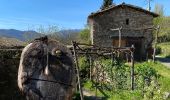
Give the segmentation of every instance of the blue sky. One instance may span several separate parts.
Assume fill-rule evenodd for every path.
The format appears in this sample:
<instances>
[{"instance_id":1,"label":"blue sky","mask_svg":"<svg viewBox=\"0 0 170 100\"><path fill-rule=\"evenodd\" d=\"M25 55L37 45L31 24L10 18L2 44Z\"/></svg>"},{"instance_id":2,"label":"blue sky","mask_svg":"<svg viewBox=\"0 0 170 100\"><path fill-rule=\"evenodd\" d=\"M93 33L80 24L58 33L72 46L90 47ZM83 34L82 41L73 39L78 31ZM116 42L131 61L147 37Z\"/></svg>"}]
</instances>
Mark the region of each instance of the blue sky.
<instances>
[{"instance_id":1,"label":"blue sky","mask_svg":"<svg viewBox=\"0 0 170 100\"><path fill-rule=\"evenodd\" d=\"M104 0L0 0L0 29L15 29L24 30L35 29L40 26L42 26L46 27L49 25L55 25L62 29L78 29L83 28L86 24L87 20L87 16L92 12L97 11L100 7L103 1ZM132 4L145 8L147 8L147 0L114 0L115 4L119 4L123 2L130 4ZM151 3L152 7L152 11L154 9L154 5L158 3L163 5L164 7L165 14L166 16L170 16L170 10L169 8L170 4L170 0L153 0Z\"/></svg>"}]
</instances>

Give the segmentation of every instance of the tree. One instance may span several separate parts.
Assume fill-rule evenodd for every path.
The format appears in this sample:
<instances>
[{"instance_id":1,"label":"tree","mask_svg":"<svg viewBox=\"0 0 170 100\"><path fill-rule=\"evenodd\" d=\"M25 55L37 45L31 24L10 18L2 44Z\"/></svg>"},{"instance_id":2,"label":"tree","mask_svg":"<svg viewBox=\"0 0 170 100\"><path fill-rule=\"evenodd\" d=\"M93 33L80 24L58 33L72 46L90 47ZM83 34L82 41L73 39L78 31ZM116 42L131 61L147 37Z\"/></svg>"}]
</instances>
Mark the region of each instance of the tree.
<instances>
[{"instance_id":1,"label":"tree","mask_svg":"<svg viewBox=\"0 0 170 100\"><path fill-rule=\"evenodd\" d=\"M158 39L158 42L165 42L170 41L170 23L169 25L170 21L170 17L168 17L164 16L164 9L163 5L157 4L155 6L154 12L160 15L160 16L154 19L154 25L159 25L160 27Z\"/></svg>"},{"instance_id":2,"label":"tree","mask_svg":"<svg viewBox=\"0 0 170 100\"><path fill-rule=\"evenodd\" d=\"M164 9L163 5L159 4L156 4L154 10L154 12L160 15L160 16L164 16Z\"/></svg>"},{"instance_id":3,"label":"tree","mask_svg":"<svg viewBox=\"0 0 170 100\"><path fill-rule=\"evenodd\" d=\"M108 7L113 4L113 0L103 0L103 6L102 4L101 9L104 9Z\"/></svg>"},{"instance_id":4,"label":"tree","mask_svg":"<svg viewBox=\"0 0 170 100\"><path fill-rule=\"evenodd\" d=\"M154 24L157 25L161 25L161 24L163 20L164 11L163 10L163 5L157 4L156 3L154 10L154 12L160 15L160 16L154 19Z\"/></svg>"},{"instance_id":5,"label":"tree","mask_svg":"<svg viewBox=\"0 0 170 100\"><path fill-rule=\"evenodd\" d=\"M79 34L79 37L81 42L90 43L90 31L88 27L86 27L86 28L82 30Z\"/></svg>"}]
</instances>

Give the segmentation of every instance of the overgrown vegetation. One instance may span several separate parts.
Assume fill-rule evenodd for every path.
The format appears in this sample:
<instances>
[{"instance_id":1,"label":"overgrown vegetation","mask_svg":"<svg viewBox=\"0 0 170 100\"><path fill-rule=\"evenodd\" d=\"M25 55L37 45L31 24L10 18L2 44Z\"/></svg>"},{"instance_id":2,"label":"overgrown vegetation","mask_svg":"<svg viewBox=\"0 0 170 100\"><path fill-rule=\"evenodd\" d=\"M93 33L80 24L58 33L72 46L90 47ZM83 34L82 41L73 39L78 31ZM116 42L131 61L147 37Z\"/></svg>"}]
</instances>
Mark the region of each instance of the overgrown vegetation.
<instances>
[{"instance_id":1,"label":"overgrown vegetation","mask_svg":"<svg viewBox=\"0 0 170 100\"><path fill-rule=\"evenodd\" d=\"M79 34L79 38L80 40L79 39L80 42L90 44L91 43L90 36L90 31L88 27L86 27L86 28L82 30Z\"/></svg>"},{"instance_id":2,"label":"overgrown vegetation","mask_svg":"<svg viewBox=\"0 0 170 100\"><path fill-rule=\"evenodd\" d=\"M109 83L108 81L102 82L104 81L97 81L95 80L91 81L87 79L86 80L84 84L84 88L88 90L92 91L92 93L97 95L98 97L102 97L106 98L104 100L151 100L160 100L164 99L164 93L170 91L170 77L169 72L170 74L170 69L166 68L165 66L158 62L152 63L154 62L147 62L139 63L135 64L135 90L133 91L131 91L130 86L130 66L120 62L116 62L115 60L114 64L111 60L104 60L102 59L101 61L102 67L107 73L109 79ZM88 71L85 72L89 72L88 69L89 68L84 68ZM97 75L100 76L100 74ZM99 77L98 77L99 79L101 78ZM97 88L97 92L96 90Z\"/></svg>"},{"instance_id":3,"label":"overgrown vegetation","mask_svg":"<svg viewBox=\"0 0 170 100\"><path fill-rule=\"evenodd\" d=\"M170 57L170 42L165 42L163 43L159 43L157 48L158 54L164 57Z\"/></svg>"},{"instance_id":4,"label":"overgrown vegetation","mask_svg":"<svg viewBox=\"0 0 170 100\"><path fill-rule=\"evenodd\" d=\"M170 23L169 25L170 21L170 17L166 16L164 16L164 9L163 5L157 4L155 6L154 12L160 15L160 16L154 19L154 25L159 25L160 27L159 33L158 36L158 41L159 43L164 42L170 41Z\"/></svg>"}]
</instances>

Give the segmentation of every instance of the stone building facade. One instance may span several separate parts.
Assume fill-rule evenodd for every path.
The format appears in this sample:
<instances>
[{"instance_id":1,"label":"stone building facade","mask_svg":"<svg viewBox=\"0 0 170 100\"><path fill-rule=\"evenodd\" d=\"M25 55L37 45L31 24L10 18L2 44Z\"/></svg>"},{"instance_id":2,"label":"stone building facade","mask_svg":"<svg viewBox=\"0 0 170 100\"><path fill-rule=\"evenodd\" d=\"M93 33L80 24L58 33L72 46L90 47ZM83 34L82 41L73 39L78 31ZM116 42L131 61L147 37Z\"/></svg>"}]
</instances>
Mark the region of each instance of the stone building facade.
<instances>
[{"instance_id":1,"label":"stone building facade","mask_svg":"<svg viewBox=\"0 0 170 100\"><path fill-rule=\"evenodd\" d=\"M121 47L124 47L131 46L133 43L136 49L135 53L139 56L142 57L146 57L146 53L147 49L151 47L153 39L152 30L147 29L145 28L152 27L153 25L153 18L158 16L158 15L154 13L133 5L123 3L119 5L113 5L103 10L97 11L99 12L91 13L88 17L88 23L90 28L91 38L92 44L99 46L110 47L112 46L117 47L119 42L119 33L120 32L111 30L114 29L122 27L121 32Z\"/></svg>"}]
</instances>

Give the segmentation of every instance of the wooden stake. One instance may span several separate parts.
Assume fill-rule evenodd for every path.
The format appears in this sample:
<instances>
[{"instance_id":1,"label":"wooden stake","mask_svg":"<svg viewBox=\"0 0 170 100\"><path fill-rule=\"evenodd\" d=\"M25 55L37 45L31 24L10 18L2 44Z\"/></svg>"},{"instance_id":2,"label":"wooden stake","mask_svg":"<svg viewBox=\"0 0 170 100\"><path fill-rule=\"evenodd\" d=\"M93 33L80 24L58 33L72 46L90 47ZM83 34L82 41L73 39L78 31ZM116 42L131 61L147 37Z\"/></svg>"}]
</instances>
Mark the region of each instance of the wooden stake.
<instances>
[{"instance_id":1,"label":"wooden stake","mask_svg":"<svg viewBox=\"0 0 170 100\"><path fill-rule=\"evenodd\" d=\"M92 80L92 59L90 54L89 56L89 60L90 72L90 80Z\"/></svg>"},{"instance_id":2,"label":"wooden stake","mask_svg":"<svg viewBox=\"0 0 170 100\"><path fill-rule=\"evenodd\" d=\"M119 31L119 47L121 47L121 31L122 27L120 27L118 31Z\"/></svg>"},{"instance_id":3,"label":"wooden stake","mask_svg":"<svg viewBox=\"0 0 170 100\"><path fill-rule=\"evenodd\" d=\"M135 50L134 45L132 45L131 50L131 90L134 90L134 48Z\"/></svg>"},{"instance_id":4,"label":"wooden stake","mask_svg":"<svg viewBox=\"0 0 170 100\"><path fill-rule=\"evenodd\" d=\"M156 49L157 45L158 34L159 32L160 26L158 26L156 30L155 45L154 45L153 58L153 62L155 62Z\"/></svg>"},{"instance_id":5,"label":"wooden stake","mask_svg":"<svg viewBox=\"0 0 170 100\"><path fill-rule=\"evenodd\" d=\"M76 43L72 41L73 49L74 56L75 60L75 63L77 71L77 75L78 81L79 89L81 100L84 100L83 91L82 90L80 77L79 70L79 66L76 52Z\"/></svg>"}]
</instances>

